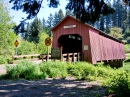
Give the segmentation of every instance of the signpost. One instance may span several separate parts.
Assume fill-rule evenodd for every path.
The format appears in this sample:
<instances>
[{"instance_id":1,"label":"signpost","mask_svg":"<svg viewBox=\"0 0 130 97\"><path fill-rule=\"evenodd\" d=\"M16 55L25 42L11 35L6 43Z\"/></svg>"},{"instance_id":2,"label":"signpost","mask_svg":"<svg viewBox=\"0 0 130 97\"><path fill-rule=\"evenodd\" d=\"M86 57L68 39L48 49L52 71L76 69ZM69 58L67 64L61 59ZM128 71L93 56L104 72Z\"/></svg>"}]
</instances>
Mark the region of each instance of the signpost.
<instances>
[{"instance_id":1,"label":"signpost","mask_svg":"<svg viewBox=\"0 0 130 97\"><path fill-rule=\"evenodd\" d=\"M16 56L17 54L17 47L19 44L19 43L17 39L14 43L14 44L16 48Z\"/></svg>"},{"instance_id":2,"label":"signpost","mask_svg":"<svg viewBox=\"0 0 130 97\"><path fill-rule=\"evenodd\" d=\"M47 37L45 40L45 44L47 47L47 62L49 58L48 59L49 51L49 46L50 46L52 42L50 37Z\"/></svg>"}]
</instances>

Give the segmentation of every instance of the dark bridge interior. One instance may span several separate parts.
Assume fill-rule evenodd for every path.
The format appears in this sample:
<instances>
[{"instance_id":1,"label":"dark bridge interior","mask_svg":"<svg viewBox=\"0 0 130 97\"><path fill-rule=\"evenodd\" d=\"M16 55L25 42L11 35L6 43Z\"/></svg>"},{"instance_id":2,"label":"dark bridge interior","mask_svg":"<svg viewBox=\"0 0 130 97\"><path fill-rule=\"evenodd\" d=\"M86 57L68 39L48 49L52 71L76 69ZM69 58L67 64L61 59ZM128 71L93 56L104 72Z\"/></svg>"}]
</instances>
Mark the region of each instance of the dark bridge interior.
<instances>
[{"instance_id":1,"label":"dark bridge interior","mask_svg":"<svg viewBox=\"0 0 130 97\"><path fill-rule=\"evenodd\" d=\"M63 49L63 52L61 53L71 53L82 52L82 37L78 34L71 34L67 35L64 35L60 36L58 40L59 46L60 48L62 45Z\"/></svg>"}]
</instances>

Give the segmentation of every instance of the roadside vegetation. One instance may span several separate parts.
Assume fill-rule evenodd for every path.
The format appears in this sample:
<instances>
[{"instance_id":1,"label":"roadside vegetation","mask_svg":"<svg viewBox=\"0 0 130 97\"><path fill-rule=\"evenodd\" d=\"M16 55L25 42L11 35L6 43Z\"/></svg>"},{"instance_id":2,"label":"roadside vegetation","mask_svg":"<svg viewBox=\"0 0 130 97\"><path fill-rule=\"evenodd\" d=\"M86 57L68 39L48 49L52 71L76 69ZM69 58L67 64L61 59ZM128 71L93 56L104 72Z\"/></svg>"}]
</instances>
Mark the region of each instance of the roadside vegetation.
<instances>
[{"instance_id":1,"label":"roadside vegetation","mask_svg":"<svg viewBox=\"0 0 130 97\"><path fill-rule=\"evenodd\" d=\"M3 75L0 76L0 79L3 80L16 80L21 79L32 80L36 80L50 78L56 79L57 78L63 78L63 79L69 76L72 76L76 78L74 79L80 80L95 81L95 80L103 84L102 85L102 86L107 88L107 93L105 94L111 94L119 97L123 97L123 95L125 95L130 96L130 68L129 70L130 66L129 55L127 59L124 63L124 66L120 68L116 69L117 68L112 68L109 66L102 65L100 62L98 65L93 65L89 63L85 62L78 62L74 63L64 62L57 62L59 61L53 62L46 62L38 64L26 61L25 60L20 62L15 66L7 66L7 73Z\"/></svg>"}]
</instances>

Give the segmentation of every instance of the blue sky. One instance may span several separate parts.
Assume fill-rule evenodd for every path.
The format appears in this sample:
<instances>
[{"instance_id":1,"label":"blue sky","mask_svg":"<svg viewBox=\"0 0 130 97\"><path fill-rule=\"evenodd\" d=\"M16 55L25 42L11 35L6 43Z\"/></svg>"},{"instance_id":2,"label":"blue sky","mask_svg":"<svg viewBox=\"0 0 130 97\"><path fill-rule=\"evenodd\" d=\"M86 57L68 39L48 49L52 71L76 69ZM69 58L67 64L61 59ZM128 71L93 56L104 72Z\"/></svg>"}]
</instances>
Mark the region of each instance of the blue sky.
<instances>
[{"instance_id":1,"label":"blue sky","mask_svg":"<svg viewBox=\"0 0 130 97\"><path fill-rule=\"evenodd\" d=\"M47 20L49 15L50 15L51 12L54 16L54 13L59 11L59 9L62 9L65 15L65 7L67 3L67 0L59 0L63 2L60 2L60 6L57 8L49 8L47 4L48 4L47 0L43 0L42 7L44 8L41 8L39 13L38 14L38 18L42 19L43 17ZM9 4L8 8L9 6L10 15L13 16L13 21L17 23L18 25L22 19L23 16L25 18L27 15L21 11L15 11L11 9L12 5L12 4L9 3Z\"/></svg>"}]
</instances>

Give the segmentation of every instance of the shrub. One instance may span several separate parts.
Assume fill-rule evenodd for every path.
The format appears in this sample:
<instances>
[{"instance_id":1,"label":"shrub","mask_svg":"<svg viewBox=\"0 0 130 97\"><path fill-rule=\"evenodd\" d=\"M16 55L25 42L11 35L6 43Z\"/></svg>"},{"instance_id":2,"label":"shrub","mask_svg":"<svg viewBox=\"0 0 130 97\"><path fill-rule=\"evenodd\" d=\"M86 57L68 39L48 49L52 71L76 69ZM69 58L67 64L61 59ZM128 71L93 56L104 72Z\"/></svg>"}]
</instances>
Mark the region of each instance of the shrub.
<instances>
[{"instance_id":1,"label":"shrub","mask_svg":"<svg viewBox=\"0 0 130 97\"><path fill-rule=\"evenodd\" d=\"M18 48L17 49L17 53L18 55L31 54L35 53L36 49L36 47L34 43L32 42L25 41L21 41L21 42Z\"/></svg>"},{"instance_id":2,"label":"shrub","mask_svg":"<svg viewBox=\"0 0 130 97\"><path fill-rule=\"evenodd\" d=\"M128 74L125 72L119 71L121 72L119 72L113 76L111 82L110 81L110 86L109 93L113 93L118 97L124 97L124 95L128 95L126 96L129 97L130 95L130 82L128 78Z\"/></svg>"},{"instance_id":3,"label":"shrub","mask_svg":"<svg viewBox=\"0 0 130 97\"><path fill-rule=\"evenodd\" d=\"M17 79L22 78L30 80L31 79L44 79L46 77L40 70L39 65L33 64L35 63L24 61L20 61L22 62L18 63L18 65L14 66L7 66L7 73L4 77L4 78L9 79Z\"/></svg>"},{"instance_id":4,"label":"shrub","mask_svg":"<svg viewBox=\"0 0 130 97\"><path fill-rule=\"evenodd\" d=\"M67 75L67 66L66 68L67 64L64 62L45 62L44 64L42 63L41 62L40 67L41 71L49 77L53 78L60 77L65 78Z\"/></svg>"},{"instance_id":5,"label":"shrub","mask_svg":"<svg viewBox=\"0 0 130 97\"><path fill-rule=\"evenodd\" d=\"M0 64L7 64L7 63L11 64L13 62L12 57L8 55L9 56L1 55L0 58Z\"/></svg>"},{"instance_id":6,"label":"shrub","mask_svg":"<svg viewBox=\"0 0 130 97\"><path fill-rule=\"evenodd\" d=\"M95 67L91 64L91 66L89 63L83 62L78 62L73 64L69 66L68 67L68 73L72 75L77 77L79 79L86 79L88 75L90 77L91 76L95 77L96 75L96 71Z\"/></svg>"},{"instance_id":7,"label":"shrub","mask_svg":"<svg viewBox=\"0 0 130 97\"><path fill-rule=\"evenodd\" d=\"M130 44L125 44L124 49L125 47L125 52L128 53L130 53Z\"/></svg>"},{"instance_id":8,"label":"shrub","mask_svg":"<svg viewBox=\"0 0 130 97\"><path fill-rule=\"evenodd\" d=\"M7 62L6 57L2 56L0 56L0 64L6 64Z\"/></svg>"}]
</instances>

